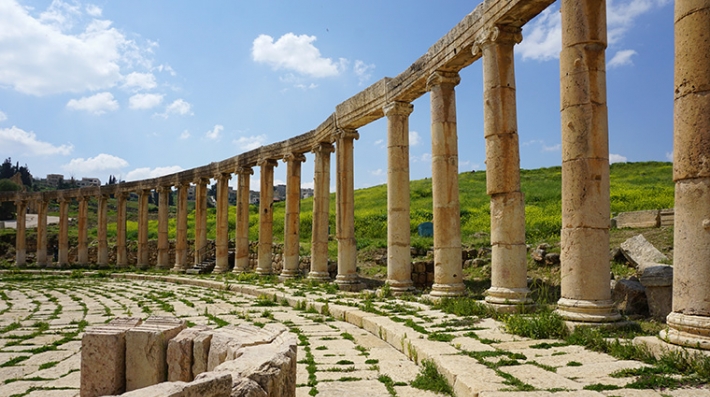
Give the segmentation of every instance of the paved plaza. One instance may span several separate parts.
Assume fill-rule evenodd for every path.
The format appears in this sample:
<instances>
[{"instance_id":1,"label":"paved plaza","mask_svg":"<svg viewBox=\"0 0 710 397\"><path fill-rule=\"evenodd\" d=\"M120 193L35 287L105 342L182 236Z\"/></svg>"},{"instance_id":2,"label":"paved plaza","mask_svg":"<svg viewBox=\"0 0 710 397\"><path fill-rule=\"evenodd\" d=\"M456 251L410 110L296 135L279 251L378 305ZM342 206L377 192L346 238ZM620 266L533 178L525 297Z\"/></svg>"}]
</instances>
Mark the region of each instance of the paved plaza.
<instances>
[{"instance_id":1,"label":"paved plaza","mask_svg":"<svg viewBox=\"0 0 710 397\"><path fill-rule=\"evenodd\" d=\"M552 340L531 340L507 334L495 320L448 315L421 303L393 300L362 300L363 295L340 295L331 290L300 285L255 285L186 277L131 275L140 279L122 279L65 273L61 276L4 274L0 285L0 396L73 397L79 394L81 334L88 327L104 323L116 317L160 315L178 316L191 324L220 325L250 323L258 326L272 322L283 323L300 335L297 396L344 396L434 396L439 394L414 388L411 383L421 371L423 360L434 363L458 396L603 396L654 397L710 396L708 387L656 391L624 388L636 378L610 376L616 371L647 366L641 362L616 359L608 355ZM508 359L508 364L499 367L485 364ZM608 390L589 390L591 385L604 385ZM447 337L428 338L433 333Z\"/></svg>"}]
</instances>

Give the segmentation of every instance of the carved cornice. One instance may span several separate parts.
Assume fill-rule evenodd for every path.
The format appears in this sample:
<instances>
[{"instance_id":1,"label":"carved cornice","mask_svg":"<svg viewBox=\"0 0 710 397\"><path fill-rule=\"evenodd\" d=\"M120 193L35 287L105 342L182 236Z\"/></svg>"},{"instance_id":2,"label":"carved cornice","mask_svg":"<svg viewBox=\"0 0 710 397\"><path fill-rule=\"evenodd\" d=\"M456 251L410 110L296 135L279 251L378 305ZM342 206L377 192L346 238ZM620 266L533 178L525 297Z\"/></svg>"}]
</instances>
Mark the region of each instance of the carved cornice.
<instances>
[{"instance_id":1,"label":"carved cornice","mask_svg":"<svg viewBox=\"0 0 710 397\"><path fill-rule=\"evenodd\" d=\"M250 167L240 166L242 167L238 167L235 171L235 174L240 175L253 175L254 173L253 169L254 168Z\"/></svg>"}]
</instances>

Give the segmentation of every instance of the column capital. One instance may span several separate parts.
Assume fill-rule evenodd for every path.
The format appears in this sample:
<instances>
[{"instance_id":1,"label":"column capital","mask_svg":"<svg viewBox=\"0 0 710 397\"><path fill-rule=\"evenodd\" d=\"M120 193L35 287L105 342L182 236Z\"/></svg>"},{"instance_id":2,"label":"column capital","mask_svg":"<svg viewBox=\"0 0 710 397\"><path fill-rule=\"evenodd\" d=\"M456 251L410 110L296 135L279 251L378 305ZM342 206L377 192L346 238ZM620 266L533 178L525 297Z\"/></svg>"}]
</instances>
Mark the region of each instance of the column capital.
<instances>
[{"instance_id":1,"label":"column capital","mask_svg":"<svg viewBox=\"0 0 710 397\"><path fill-rule=\"evenodd\" d=\"M215 179L219 181L221 179L226 179L227 181L231 179L231 173L227 172L223 172L221 173L217 173L214 177L213 179Z\"/></svg>"},{"instance_id":2,"label":"column capital","mask_svg":"<svg viewBox=\"0 0 710 397\"><path fill-rule=\"evenodd\" d=\"M318 142L320 143L316 143L312 148L311 151L316 154L326 154L333 153L335 149L334 148L333 144L326 142Z\"/></svg>"},{"instance_id":3,"label":"column capital","mask_svg":"<svg viewBox=\"0 0 710 397\"><path fill-rule=\"evenodd\" d=\"M21 199L19 200L15 200L14 203L16 206L25 205L26 207L27 203L27 200Z\"/></svg>"},{"instance_id":4,"label":"column capital","mask_svg":"<svg viewBox=\"0 0 710 397\"><path fill-rule=\"evenodd\" d=\"M306 158L304 154L302 153L288 153L290 154L286 154L283 158L283 161L287 163L290 162L305 162Z\"/></svg>"},{"instance_id":5,"label":"column capital","mask_svg":"<svg viewBox=\"0 0 710 397\"><path fill-rule=\"evenodd\" d=\"M253 175L254 173L253 168L248 166L240 166L236 168L235 173L235 174L240 175Z\"/></svg>"},{"instance_id":6,"label":"column capital","mask_svg":"<svg viewBox=\"0 0 710 397\"><path fill-rule=\"evenodd\" d=\"M177 188L189 188L192 184L192 182L190 181L179 181L176 185Z\"/></svg>"},{"instance_id":7,"label":"column capital","mask_svg":"<svg viewBox=\"0 0 710 397\"><path fill-rule=\"evenodd\" d=\"M210 178L204 177L199 177L194 180L196 181L192 182L196 185L205 185L209 184Z\"/></svg>"},{"instance_id":8,"label":"column capital","mask_svg":"<svg viewBox=\"0 0 710 397\"><path fill-rule=\"evenodd\" d=\"M520 43L522 40L522 30L518 27L507 25L498 25L485 29L476 37L472 49L472 53L474 56L478 56L484 48L492 44L509 44L514 45Z\"/></svg>"},{"instance_id":9,"label":"column capital","mask_svg":"<svg viewBox=\"0 0 710 397\"><path fill-rule=\"evenodd\" d=\"M354 129L348 129L338 128L333 135L334 136L336 140L342 140L344 139L355 140L359 139L359 133Z\"/></svg>"},{"instance_id":10,"label":"column capital","mask_svg":"<svg viewBox=\"0 0 710 397\"><path fill-rule=\"evenodd\" d=\"M131 192L125 191L120 191L115 194L116 199L117 198L126 200L124 199L127 199L129 197Z\"/></svg>"},{"instance_id":11,"label":"column capital","mask_svg":"<svg viewBox=\"0 0 710 397\"><path fill-rule=\"evenodd\" d=\"M172 190L172 186L170 185L166 186L160 186L155 189L157 191L162 194L163 192L167 192Z\"/></svg>"},{"instance_id":12,"label":"column capital","mask_svg":"<svg viewBox=\"0 0 710 397\"><path fill-rule=\"evenodd\" d=\"M268 166L277 167L278 165L278 161L274 159L268 158L263 158L258 160L257 164L258 166L263 168Z\"/></svg>"},{"instance_id":13,"label":"column capital","mask_svg":"<svg viewBox=\"0 0 710 397\"><path fill-rule=\"evenodd\" d=\"M386 117L393 116L409 116L413 111L414 105L408 102L398 101L394 101L386 104L383 108L384 113Z\"/></svg>"},{"instance_id":14,"label":"column capital","mask_svg":"<svg viewBox=\"0 0 710 397\"><path fill-rule=\"evenodd\" d=\"M429 91L435 86L446 85L455 86L459 84L461 79L458 72L453 72L436 70L429 77L427 81L427 91Z\"/></svg>"}]
</instances>

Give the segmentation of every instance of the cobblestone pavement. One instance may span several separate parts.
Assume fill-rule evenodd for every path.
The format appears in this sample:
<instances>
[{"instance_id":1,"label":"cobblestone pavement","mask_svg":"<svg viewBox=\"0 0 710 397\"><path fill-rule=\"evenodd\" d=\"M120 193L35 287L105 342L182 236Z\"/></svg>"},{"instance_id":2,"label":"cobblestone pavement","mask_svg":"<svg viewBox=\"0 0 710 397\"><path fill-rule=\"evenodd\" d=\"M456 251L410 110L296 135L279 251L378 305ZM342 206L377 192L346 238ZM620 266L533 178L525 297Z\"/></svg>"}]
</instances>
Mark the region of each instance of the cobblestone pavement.
<instances>
[{"instance_id":1,"label":"cobblestone pavement","mask_svg":"<svg viewBox=\"0 0 710 397\"><path fill-rule=\"evenodd\" d=\"M424 359L434 363L458 396L504 397L513 396L651 396L710 396L708 387L656 391L624 388L636 378L610 376L615 371L646 366L642 362L622 360L554 340L531 340L506 334L495 320L447 315L420 303L393 300L364 302L355 295L340 295L331 290L277 285L249 285L191 279L204 287L153 280L134 280L93 277L43 276L9 274L0 278L0 396L78 397L81 336L85 328L106 322L115 317L161 315L175 315L191 323L220 326L228 324L282 322L300 335L297 396L389 396L435 396L439 394L414 388L410 384L420 373ZM183 282L187 278L162 277ZM604 385L592 391L590 385Z\"/></svg>"}]
</instances>

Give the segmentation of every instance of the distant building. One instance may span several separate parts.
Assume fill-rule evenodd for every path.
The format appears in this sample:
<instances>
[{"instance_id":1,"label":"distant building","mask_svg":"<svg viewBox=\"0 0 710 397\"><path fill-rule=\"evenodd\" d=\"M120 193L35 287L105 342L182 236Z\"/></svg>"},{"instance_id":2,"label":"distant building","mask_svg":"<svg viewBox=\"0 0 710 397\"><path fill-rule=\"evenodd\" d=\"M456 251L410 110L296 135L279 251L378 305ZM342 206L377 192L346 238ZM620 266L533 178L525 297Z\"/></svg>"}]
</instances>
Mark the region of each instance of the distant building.
<instances>
[{"instance_id":1,"label":"distant building","mask_svg":"<svg viewBox=\"0 0 710 397\"><path fill-rule=\"evenodd\" d=\"M47 185L56 188L64 181L64 176L60 174L48 174L46 180Z\"/></svg>"},{"instance_id":2,"label":"distant building","mask_svg":"<svg viewBox=\"0 0 710 397\"><path fill-rule=\"evenodd\" d=\"M97 178L87 178L83 177L80 181L77 181L77 186L81 188L82 187L100 187L101 183L99 179Z\"/></svg>"},{"instance_id":3,"label":"distant building","mask_svg":"<svg viewBox=\"0 0 710 397\"><path fill-rule=\"evenodd\" d=\"M190 201L195 201L195 195L196 187L195 185L191 185L188 187L187 200Z\"/></svg>"},{"instance_id":4,"label":"distant building","mask_svg":"<svg viewBox=\"0 0 710 397\"><path fill-rule=\"evenodd\" d=\"M312 197L314 196L314 192L313 189L307 188L301 188L301 198L303 199L307 198Z\"/></svg>"}]
</instances>

